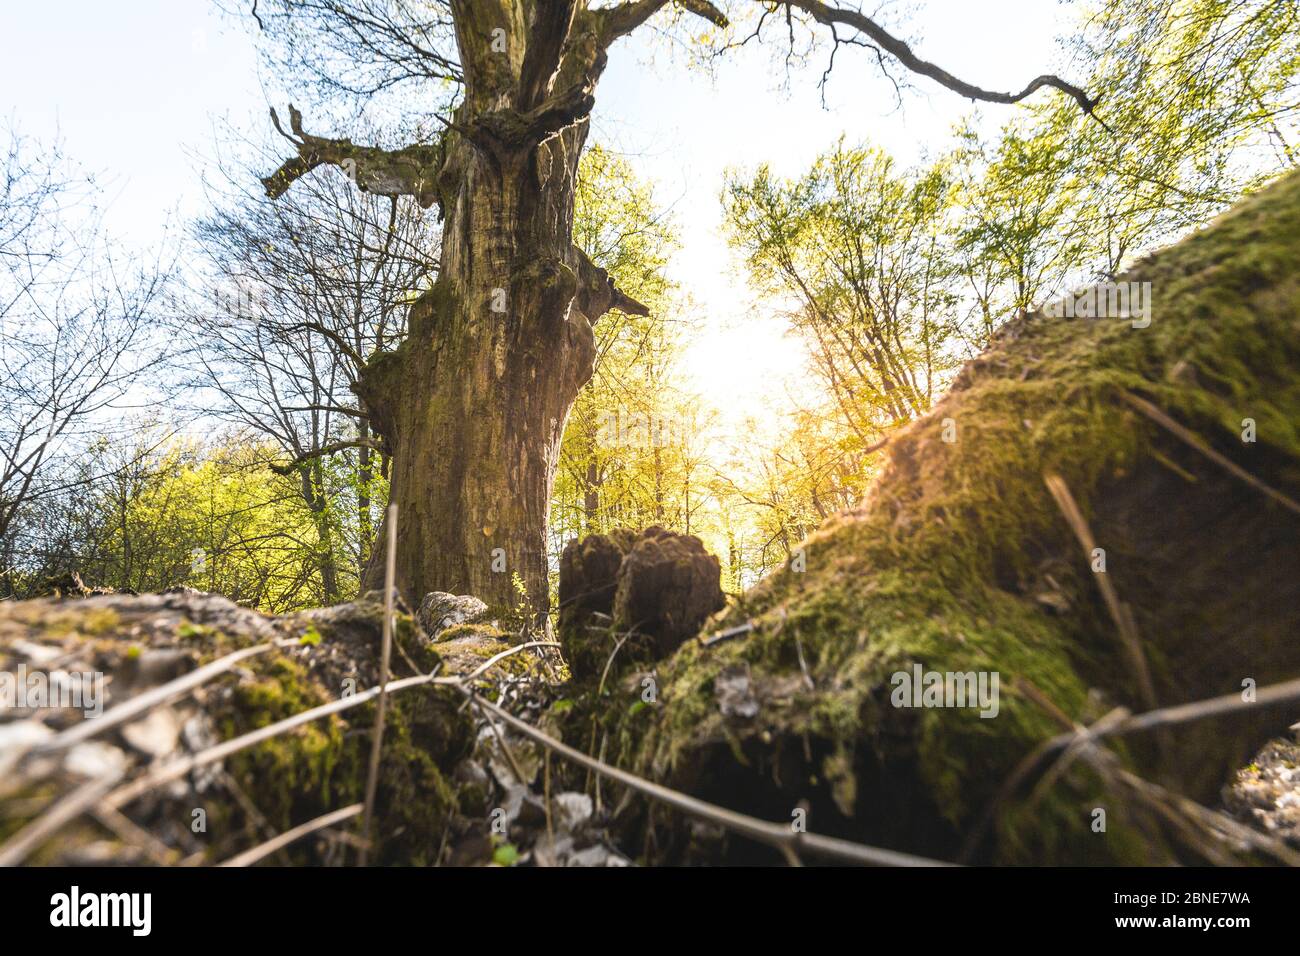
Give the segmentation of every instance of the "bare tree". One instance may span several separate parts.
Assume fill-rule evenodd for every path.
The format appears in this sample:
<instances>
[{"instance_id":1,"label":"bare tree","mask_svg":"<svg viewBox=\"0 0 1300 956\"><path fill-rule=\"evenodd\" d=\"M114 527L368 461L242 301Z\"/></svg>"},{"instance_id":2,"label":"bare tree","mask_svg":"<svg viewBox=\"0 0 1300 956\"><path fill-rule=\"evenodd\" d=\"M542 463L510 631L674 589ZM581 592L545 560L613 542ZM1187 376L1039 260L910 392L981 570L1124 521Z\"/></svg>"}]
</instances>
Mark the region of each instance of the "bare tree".
<instances>
[{"instance_id":1,"label":"bare tree","mask_svg":"<svg viewBox=\"0 0 1300 956\"><path fill-rule=\"evenodd\" d=\"M106 242L94 204L95 188L88 179L65 172L57 148L42 154L14 133L4 157L3 190L0 200L0 546L6 567L12 563L15 525L26 509L45 496L64 493L93 479L67 467L92 436L123 430L125 413L148 399L138 386L142 372L159 367L166 355L152 331L170 269L160 260L124 264Z\"/></svg>"},{"instance_id":2,"label":"bare tree","mask_svg":"<svg viewBox=\"0 0 1300 956\"><path fill-rule=\"evenodd\" d=\"M438 231L431 218L409 202L357 192L341 175L313 177L289 199L278 203L236 191L224 198L218 211L197 225L196 233L209 267L188 325L194 333L194 364L207 394L218 394L222 412L280 453L268 464L279 473L294 477L317 526L319 568L326 601L340 597L342 537L352 544L351 562L361 573L374 535L372 511L378 447L365 403L352 391L371 357L396 347L405 334L406 305L434 280ZM331 456L346 455L349 495L331 476ZM345 516L338 507L340 499L355 501L354 514ZM230 175L232 187L248 182L245 169Z\"/></svg>"}]
</instances>

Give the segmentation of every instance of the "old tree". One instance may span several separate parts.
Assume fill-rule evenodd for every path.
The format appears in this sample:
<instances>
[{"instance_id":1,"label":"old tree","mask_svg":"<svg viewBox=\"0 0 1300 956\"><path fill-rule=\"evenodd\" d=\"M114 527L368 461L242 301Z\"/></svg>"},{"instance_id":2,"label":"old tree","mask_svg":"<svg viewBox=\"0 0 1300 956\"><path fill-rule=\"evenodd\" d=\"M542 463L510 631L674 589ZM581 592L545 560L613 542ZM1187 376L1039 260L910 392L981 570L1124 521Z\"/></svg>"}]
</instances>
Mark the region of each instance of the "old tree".
<instances>
[{"instance_id":1,"label":"old tree","mask_svg":"<svg viewBox=\"0 0 1300 956\"><path fill-rule=\"evenodd\" d=\"M536 613L547 608L546 520L562 433L571 405L593 371L593 326L611 308L644 315L646 307L626 295L572 241L575 181L599 82L611 46L658 15L725 28L731 18L747 20L758 38L770 21L790 43L797 31L814 31L834 45L858 45L971 99L1012 104L1047 86L1073 97L1087 114L1095 104L1083 91L1054 76L1041 76L1017 93L998 93L970 85L918 57L909 46L855 9L811 0L714 4L704 0L636 0L599 6L582 0L283 0L252 9L260 29L282 45L328 87L362 97L408 82L455 90L456 100L436 135L394 151L312 133L298 109L274 123L298 152L263 182L273 199L318 165L337 165L362 189L438 207L444 222L439 277L410 307L407 338L397 349L376 354L364 368L357 391L392 463L390 496L399 509L397 572L399 590L410 599L434 589L475 594L502 606L524 602ZM382 583L382 550L376 548L363 586Z\"/></svg>"}]
</instances>

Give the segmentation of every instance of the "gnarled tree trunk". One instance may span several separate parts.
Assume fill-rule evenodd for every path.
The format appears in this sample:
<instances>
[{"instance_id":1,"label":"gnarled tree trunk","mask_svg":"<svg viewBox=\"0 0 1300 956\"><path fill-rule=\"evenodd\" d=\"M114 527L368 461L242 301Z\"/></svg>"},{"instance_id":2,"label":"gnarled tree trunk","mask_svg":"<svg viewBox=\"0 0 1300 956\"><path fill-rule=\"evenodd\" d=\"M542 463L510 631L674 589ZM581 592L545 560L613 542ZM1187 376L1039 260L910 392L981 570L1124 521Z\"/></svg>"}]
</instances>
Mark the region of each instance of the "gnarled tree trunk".
<instances>
[{"instance_id":1,"label":"gnarled tree trunk","mask_svg":"<svg viewBox=\"0 0 1300 956\"><path fill-rule=\"evenodd\" d=\"M391 496L398 505L399 587L411 597L434 588L478 595L501 604L513 601L512 578L521 577L533 606L545 606L544 547L547 511L561 436L570 406L592 373L594 342L590 316L572 306L578 280L564 253L571 226L574 166L582 133L575 130L538 149L560 167L553 183L542 185L530 175L500 177L469 147L461 147L466 172L447 215L441 280L411 309L409 342L367 372L367 397L393 453ZM376 548L370 574L382 573L382 548Z\"/></svg>"},{"instance_id":2,"label":"gnarled tree trunk","mask_svg":"<svg viewBox=\"0 0 1300 956\"><path fill-rule=\"evenodd\" d=\"M457 35L466 77L466 96L446 137L435 189L445 216L440 279L411 309L408 341L367 368L360 391L393 455L391 497L398 506L398 586L413 600L434 589L476 594L503 608L525 604L536 612L547 608L546 521L560 443L569 408L594 369L593 323L612 306L643 312L643 307L616 292L607 277L574 246L571 235L578 160L586 139L592 87L605 62L599 17L584 11L575 23L579 3L536 4L501 1L457 5ZM376 548L363 586L382 585L383 548Z\"/></svg>"}]
</instances>

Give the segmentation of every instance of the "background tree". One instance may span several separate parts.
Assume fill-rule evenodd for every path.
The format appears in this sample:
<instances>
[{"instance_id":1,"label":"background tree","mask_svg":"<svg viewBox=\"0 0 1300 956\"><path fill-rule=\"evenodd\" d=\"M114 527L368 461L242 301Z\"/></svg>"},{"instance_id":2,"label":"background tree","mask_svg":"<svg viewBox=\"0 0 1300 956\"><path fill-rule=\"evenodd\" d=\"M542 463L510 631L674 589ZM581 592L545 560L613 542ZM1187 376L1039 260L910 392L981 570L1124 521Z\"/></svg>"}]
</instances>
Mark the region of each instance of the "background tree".
<instances>
[{"instance_id":1,"label":"background tree","mask_svg":"<svg viewBox=\"0 0 1300 956\"><path fill-rule=\"evenodd\" d=\"M1090 88L1108 104L1106 126L1066 133L1069 119L1045 103L1036 113L1041 117L1038 136L1056 140L1086 190L1076 211L1090 226L1091 256L1098 264L1093 274L1110 278L1133 256L1201 224L1282 169L1300 165L1296 142L1300 105L1300 6L1263 0L1186 0L1176 3L1142 0L1129 4L1093 3L1085 13L1087 26L1072 41L1081 67L1090 73Z\"/></svg>"},{"instance_id":2,"label":"background tree","mask_svg":"<svg viewBox=\"0 0 1300 956\"><path fill-rule=\"evenodd\" d=\"M153 333L170 266L160 259L148 261L115 252L104 235L94 201L94 182L66 166L57 149L44 154L13 133L2 161L0 203L0 561L8 572L32 556L25 540L38 501L83 486L88 479L74 468L77 453L114 418L146 399L141 373L159 367L168 351ZM130 433L130 422L118 424L119 437Z\"/></svg>"},{"instance_id":3,"label":"background tree","mask_svg":"<svg viewBox=\"0 0 1300 956\"><path fill-rule=\"evenodd\" d=\"M733 176L726 190L726 216L733 243L744 252L750 272L763 291L792 303L788 313L793 329L807 340L815 367L845 426L858 436L863 448L876 443L885 430L927 411L943 375L955 365L950 342L957 330L952 320L951 266L944 237L948 190L942 168L904 172L884 152L840 144L817 160L807 175L783 184L764 166L749 180Z\"/></svg>"},{"instance_id":4,"label":"background tree","mask_svg":"<svg viewBox=\"0 0 1300 956\"><path fill-rule=\"evenodd\" d=\"M565 542L572 536L657 523L690 530L692 515L704 504L705 494L699 489L703 419L678 383L677 361L685 345L689 325L682 296L665 278L665 268L676 243L668 216L655 205L652 191L637 179L629 162L596 145L583 154L575 203L575 243L619 285L647 307L648 316L615 312L597 327L593 378L577 396L564 436L552 501L551 546L554 562Z\"/></svg>"},{"instance_id":5,"label":"background tree","mask_svg":"<svg viewBox=\"0 0 1300 956\"><path fill-rule=\"evenodd\" d=\"M1061 293L1071 284L1112 277L1137 256L1201 224L1283 168L1296 166L1295 142L1300 111L1300 49L1295 40L1300 23L1297 5L1254 0L1142 0L1133 4L1093 3L1081 10L1081 27L1072 41L1076 69L1103 105L1104 123L1082 124L1059 103L1035 102L991 141L982 141L969 124L960 128L953 166L959 185L959 263L986 337L1000 318Z\"/></svg>"}]
</instances>

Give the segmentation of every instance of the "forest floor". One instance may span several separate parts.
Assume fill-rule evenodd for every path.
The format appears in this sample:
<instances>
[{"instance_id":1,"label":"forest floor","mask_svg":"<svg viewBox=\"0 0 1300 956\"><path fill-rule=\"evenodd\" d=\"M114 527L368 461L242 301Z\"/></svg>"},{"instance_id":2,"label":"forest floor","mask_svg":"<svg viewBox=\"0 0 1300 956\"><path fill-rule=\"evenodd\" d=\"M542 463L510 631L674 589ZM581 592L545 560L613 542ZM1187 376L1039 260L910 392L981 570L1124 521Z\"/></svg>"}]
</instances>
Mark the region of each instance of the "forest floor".
<instances>
[{"instance_id":1,"label":"forest floor","mask_svg":"<svg viewBox=\"0 0 1300 956\"><path fill-rule=\"evenodd\" d=\"M375 599L304 614L268 617L207 593L175 592L161 595L110 595L0 604L0 662L5 672L55 674L50 693L68 692L80 674L102 674L98 695L80 702L109 715L130 704L155 700L132 718L79 739L69 736L97 725L76 707L6 708L0 726L0 852L6 862L79 865L220 863L348 800L361 768L345 740L366 738L374 715L370 705L320 719L331 730L290 731L288 749L272 740L210 759L218 744L329 698L326 686L346 674L363 690L372 683L380 604ZM481 709L469 707L459 752L443 751L446 778L402 799L445 800L440 784L455 792L431 827L419 815L391 822L399 782L381 779L378 806L388 833L385 861L447 865L630 866L645 853L644 838L629 843L621 818L635 795L626 788L560 765L565 759ZM468 601L448 615L400 615L393 677L401 682L424 675L436 648L438 677L469 679L488 700L556 739L564 735L555 715L567 709L572 682L552 682L563 663L545 646L511 654L521 637L504 634ZM1300 748L1294 740L1272 740L1223 790L1221 808L1235 819L1300 850ZM268 858L273 864L354 862L356 815ZM686 858L719 847L726 835L716 822L698 817L689 822L694 843ZM410 723L395 720L386 739L395 763L412 744L408 729L421 723L409 714ZM251 654L190 689L174 683L240 651ZM446 684L402 690L400 695L446 693ZM329 761L316 760L322 747L336 749ZM153 775L151 787L130 789ZM427 634L420 621L441 629Z\"/></svg>"}]
</instances>

